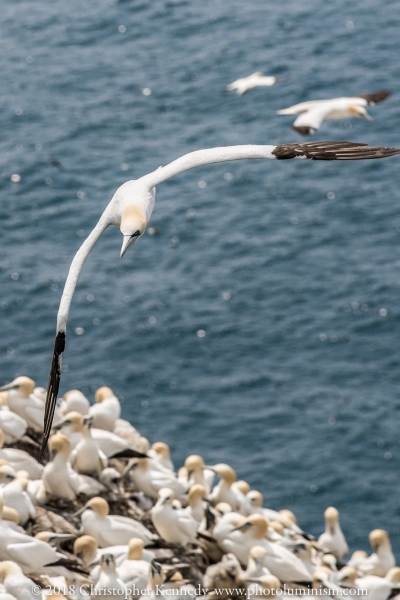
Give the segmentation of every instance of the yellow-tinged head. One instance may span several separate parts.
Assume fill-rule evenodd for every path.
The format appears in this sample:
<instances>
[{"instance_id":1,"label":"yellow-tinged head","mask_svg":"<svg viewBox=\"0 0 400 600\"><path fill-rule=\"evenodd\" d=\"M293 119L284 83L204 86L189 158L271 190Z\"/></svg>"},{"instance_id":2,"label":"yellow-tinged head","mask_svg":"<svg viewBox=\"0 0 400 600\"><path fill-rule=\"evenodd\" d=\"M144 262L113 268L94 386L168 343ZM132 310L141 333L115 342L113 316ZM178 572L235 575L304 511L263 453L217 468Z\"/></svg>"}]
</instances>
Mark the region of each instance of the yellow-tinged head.
<instances>
[{"instance_id":1,"label":"yellow-tinged head","mask_svg":"<svg viewBox=\"0 0 400 600\"><path fill-rule=\"evenodd\" d=\"M199 455L191 455L186 458L184 465L187 470L189 479L191 475L191 473L198 471L202 471L204 468L204 462L203 458Z\"/></svg>"},{"instance_id":2,"label":"yellow-tinged head","mask_svg":"<svg viewBox=\"0 0 400 600\"><path fill-rule=\"evenodd\" d=\"M234 487L239 490L242 494L246 495L250 490L250 485L244 480L239 480L235 482L234 483Z\"/></svg>"},{"instance_id":3,"label":"yellow-tinged head","mask_svg":"<svg viewBox=\"0 0 400 600\"><path fill-rule=\"evenodd\" d=\"M170 459L170 449L168 445L166 443L162 442L156 442L152 445L152 449L161 457L165 459Z\"/></svg>"},{"instance_id":4,"label":"yellow-tinged head","mask_svg":"<svg viewBox=\"0 0 400 600\"><path fill-rule=\"evenodd\" d=\"M263 503L263 496L259 491L255 490L252 490L247 493L248 500L249 499L252 506L255 507L262 507Z\"/></svg>"},{"instance_id":5,"label":"yellow-tinged head","mask_svg":"<svg viewBox=\"0 0 400 600\"><path fill-rule=\"evenodd\" d=\"M10 575L22 575L23 573L21 567L16 563L12 561L3 561L1 562L0 563L0 582L3 583L7 576Z\"/></svg>"},{"instance_id":6,"label":"yellow-tinged head","mask_svg":"<svg viewBox=\"0 0 400 600\"><path fill-rule=\"evenodd\" d=\"M380 547L384 546L385 547L391 548L391 545L388 533L384 530L378 529L374 529L376 530L371 531L369 535L369 540L372 548L376 553Z\"/></svg>"},{"instance_id":7,"label":"yellow-tinged head","mask_svg":"<svg viewBox=\"0 0 400 600\"><path fill-rule=\"evenodd\" d=\"M328 526L332 528L333 527L338 523L339 519L339 513L336 508L332 507L328 507L325 511L324 514L325 520Z\"/></svg>"},{"instance_id":8,"label":"yellow-tinged head","mask_svg":"<svg viewBox=\"0 0 400 600\"><path fill-rule=\"evenodd\" d=\"M254 539L262 539L266 536L269 526L269 522L266 518L258 514L254 514L249 517L241 524L234 529L241 531L245 533L249 531Z\"/></svg>"},{"instance_id":9,"label":"yellow-tinged head","mask_svg":"<svg viewBox=\"0 0 400 600\"><path fill-rule=\"evenodd\" d=\"M228 486L232 485L236 480L236 474L232 467L224 463L220 463L213 466L212 469Z\"/></svg>"},{"instance_id":10,"label":"yellow-tinged head","mask_svg":"<svg viewBox=\"0 0 400 600\"><path fill-rule=\"evenodd\" d=\"M128 549L128 559L131 560L142 560L143 558L143 552L144 544L143 540L137 538L133 538L129 540Z\"/></svg>"},{"instance_id":11,"label":"yellow-tinged head","mask_svg":"<svg viewBox=\"0 0 400 600\"><path fill-rule=\"evenodd\" d=\"M94 512L101 518L105 518L109 513L109 507L108 502L104 499L100 497L94 497L87 502L85 506L85 510L90 509Z\"/></svg>"},{"instance_id":12,"label":"yellow-tinged head","mask_svg":"<svg viewBox=\"0 0 400 600\"><path fill-rule=\"evenodd\" d=\"M348 110L349 114L353 117L359 118L363 118L369 121L373 121L373 119L369 114L365 108L366 107L355 105L349 105Z\"/></svg>"},{"instance_id":13,"label":"yellow-tinged head","mask_svg":"<svg viewBox=\"0 0 400 600\"><path fill-rule=\"evenodd\" d=\"M17 389L24 398L28 398L33 391L35 387L35 382L28 377L24 376L19 376L10 383L1 387L0 391L6 391L10 390Z\"/></svg>"},{"instance_id":14,"label":"yellow-tinged head","mask_svg":"<svg viewBox=\"0 0 400 600\"><path fill-rule=\"evenodd\" d=\"M188 496L189 505L192 506L196 505L198 501L206 496L206 491L204 487L202 485L198 484L193 484L195 485L192 485L189 491Z\"/></svg>"},{"instance_id":15,"label":"yellow-tinged head","mask_svg":"<svg viewBox=\"0 0 400 600\"><path fill-rule=\"evenodd\" d=\"M92 536L88 535L84 535L74 540L73 550L74 554L86 562L93 560L96 555L98 549L98 545L96 541Z\"/></svg>"},{"instance_id":16,"label":"yellow-tinged head","mask_svg":"<svg viewBox=\"0 0 400 600\"><path fill-rule=\"evenodd\" d=\"M113 398L115 395L113 391L109 387L105 386L98 388L95 394L95 398L97 402L101 403L103 401L107 399Z\"/></svg>"},{"instance_id":17,"label":"yellow-tinged head","mask_svg":"<svg viewBox=\"0 0 400 600\"><path fill-rule=\"evenodd\" d=\"M129 206L123 210L121 221L120 230L124 238L123 240L120 257L122 257L130 246L134 244L137 239L144 233L147 225L147 220L145 212L142 208L135 206Z\"/></svg>"},{"instance_id":18,"label":"yellow-tinged head","mask_svg":"<svg viewBox=\"0 0 400 600\"><path fill-rule=\"evenodd\" d=\"M83 431L84 427L84 416L80 413L76 411L71 411L60 421L58 423L54 424L53 429L58 430L64 427L68 427L70 432L74 433Z\"/></svg>"},{"instance_id":19,"label":"yellow-tinged head","mask_svg":"<svg viewBox=\"0 0 400 600\"><path fill-rule=\"evenodd\" d=\"M52 435L49 439L49 449L52 461L58 453L69 457L71 450L71 445L68 437L60 433L56 433L58 434Z\"/></svg>"}]
</instances>

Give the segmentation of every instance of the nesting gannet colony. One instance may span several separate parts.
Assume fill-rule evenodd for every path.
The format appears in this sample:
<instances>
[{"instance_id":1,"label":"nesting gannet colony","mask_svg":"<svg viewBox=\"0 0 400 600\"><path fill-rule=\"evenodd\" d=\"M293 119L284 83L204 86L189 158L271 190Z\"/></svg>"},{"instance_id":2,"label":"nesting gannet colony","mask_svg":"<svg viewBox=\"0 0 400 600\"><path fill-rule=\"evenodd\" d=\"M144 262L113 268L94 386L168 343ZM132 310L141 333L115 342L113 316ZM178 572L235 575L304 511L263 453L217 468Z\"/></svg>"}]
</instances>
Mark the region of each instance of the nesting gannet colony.
<instances>
[{"instance_id":1,"label":"nesting gannet colony","mask_svg":"<svg viewBox=\"0 0 400 600\"><path fill-rule=\"evenodd\" d=\"M392 93L387 90L381 90L376 92L361 95L353 97L344 97L325 100L319 100L303 102L292 106L288 108L276 111L278 115L299 115L291 128L303 136L305 136L315 133L320 127L324 120L332 119L359 118L363 118L369 121L373 120L365 108L380 103L387 99Z\"/></svg>"},{"instance_id":2,"label":"nesting gannet colony","mask_svg":"<svg viewBox=\"0 0 400 600\"><path fill-rule=\"evenodd\" d=\"M242 480L238 481L234 468L226 464L205 465L201 455L189 455L177 474L172 462L168 445L160 440L152 444L129 423L121 419L119 400L110 388L99 388L92 406L81 392L73 389L64 395L60 405L76 409L63 414L53 429L46 455L39 465L34 459L40 452L40 432L26 422L8 438L0 431L0 600L30 600L54 596L74 599L118 597L131 598L169 596L177 597L231 598L274 597L304 594L339 595L366 595L373 600L387 600L400 590L400 568L396 566L388 532L377 528L380 523L373 523L369 538L372 552L356 551L351 557L336 507L328 507L320 518L321 534L317 539L303 531L294 514L285 507L265 507L262 495ZM126 451L113 458L103 452L103 438L92 435L95 428L118 439ZM3 394L2 411L14 416L16 381ZM21 376L17 382L25 390L34 389L34 380ZM36 411L36 397L31 394L25 400L29 402ZM129 442L117 434L129 432Z\"/></svg>"},{"instance_id":3,"label":"nesting gannet colony","mask_svg":"<svg viewBox=\"0 0 400 600\"><path fill-rule=\"evenodd\" d=\"M248 159L281 160L296 159L332 161L339 160L358 160L384 158L400 153L400 149L384 147L375 147L360 143L323 141L311 143L270 145L242 145L205 149L189 153L166 165L136 180L127 181L119 187L94 228L82 244L72 261L61 299L57 317L56 334L45 407L42 402L33 395L34 409L29 409L29 403L33 390L16 380L0 389L10 392L18 414L29 419L34 429L39 429L44 413L44 429L40 457L43 456L52 428L60 382L62 357L65 347L66 329L70 307L78 280L84 264L95 244L107 228L111 225L118 226L123 236L123 240L120 257L143 235L151 217L155 204L156 186L174 176L188 170L199 166L224 162ZM104 405L108 407L107 411L94 411L92 415L96 422L107 423L107 431L118 413L112 403L112 398L107 397Z\"/></svg>"}]
</instances>

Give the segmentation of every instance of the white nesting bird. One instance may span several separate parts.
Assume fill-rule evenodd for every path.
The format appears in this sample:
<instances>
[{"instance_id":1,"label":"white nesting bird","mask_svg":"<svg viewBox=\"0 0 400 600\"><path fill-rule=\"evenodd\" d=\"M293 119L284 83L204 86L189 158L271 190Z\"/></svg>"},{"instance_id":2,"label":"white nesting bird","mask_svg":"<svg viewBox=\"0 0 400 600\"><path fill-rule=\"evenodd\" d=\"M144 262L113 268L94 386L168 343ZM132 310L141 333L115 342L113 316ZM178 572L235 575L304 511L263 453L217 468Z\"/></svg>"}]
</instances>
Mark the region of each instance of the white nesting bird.
<instances>
[{"instance_id":1,"label":"white nesting bird","mask_svg":"<svg viewBox=\"0 0 400 600\"><path fill-rule=\"evenodd\" d=\"M113 554L106 554L101 557L100 566L100 576L94 587L93 594L94 597L100 600L106 600L110 598L116 598L127 597L127 593L125 584L119 577L116 570L115 560Z\"/></svg>"},{"instance_id":2,"label":"white nesting bird","mask_svg":"<svg viewBox=\"0 0 400 600\"><path fill-rule=\"evenodd\" d=\"M205 466L203 458L199 455L191 455L186 458L184 465L186 477L190 485L195 484L202 485L205 489L208 494L211 490L215 475L213 471L209 469Z\"/></svg>"},{"instance_id":3,"label":"white nesting bird","mask_svg":"<svg viewBox=\"0 0 400 600\"><path fill-rule=\"evenodd\" d=\"M304 136L315 133L320 127L324 120L333 119L341 119L354 117L361 118L372 121L372 117L367 112L366 107L370 105L374 105L385 100L392 93L386 90L382 90L377 92L351 97L342 97L333 99L312 101L304 102L276 112L280 115L299 115L291 128Z\"/></svg>"},{"instance_id":4,"label":"white nesting bird","mask_svg":"<svg viewBox=\"0 0 400 600\"><path fill-rule=\"evenodd\" d=\"M100 452L104 454L107 458L126 452L132 456L146 456L131 449L126 441L114 433L106 430L91 427L90 433L91 437L96 444ZM53 426L55 430L59 430L69 438L72 449L82 440L82 430L84 421L90 422L89 415L83 416L79 413L74 411L67 414Z\"/></svg>"},{"instance_id":5,"label":"white nesting bird","mask_svg":"<svg viewBox=\"0 0 400 600\"><path fill-rule=\"evenodd\" d=\"M12 595L18 600L36 600L37 596L33 594L34 583L31 579L24 575L22 569L16 562L10 561L0 562L0 583L3 584L7 592Z\"/></svg>"},{"instance_id":6,"label":"white nesting bird","mask_svg":"<svg viewBox=\"0 0 400 600\"><path fill-rule=\"evenodd\" d=\"M19 376L10 383L1 387L0 391L7 391L7 403L10 410L24 419L29 427L38 432L42 432L44 425L45 406L42 400L41 400L33 394L35 386L35 382L27 376ZM56 417L59 413L55 407L55 411Z\"/></svg>"},{"instance_id":7,"label":"white nesting bird","mask_svg":"<svg viewBox=\"0 0 400 600\"><path fill-rule=\"evenodd\" d=\"M43 466L40 464L31 456L26 452L17 448L3 448L3 445L6 439L1 428L0 431L0 458L5 460L17 471L27 471L32 479L39 479L43 472Z\"/></svg>"},{"instance_id":8,"label":"white nesting bird","mask_svg":"<svg viewBox=\"0 0 400 600\"><path fill-rule=\"evenodd\" d=\"M372 554L357 564L357 571L359 575L374 575L384 577L390 569L394 567L396 563L392 550L389 535L385 530L377 529L370 532L369 539L373 552Z\"/></svg>"},{"instance_id":9,"label":"white nesting bird","mask_svg":"<svg viewBox=\"0 0 400 600\"><path fill-rule=\"evenodd\" d=\"M138 179L125 182L116 192L94 228L78 250L71 264L61 299L57 319L56 335L47 394L42 452L43 453L50 435L60 382L62 357L65 347L67 321L71 303L81 270L90 252L105 230L111 225L118 226L123 236L123 242L120 254L122 257L129 247L145 232L154 208L156 186L166 180L189 169L202 165L244 159L267 159L282 160L294 158L318 160L355 160L371 158L381 158L400 153L400 149L375 147L348 142L320 142L311 144L287 144L256 146L248 145L214 148L192 152Z\"/></svg>"},{"instance_id":10,"label":"white nesting bird","mask_svg":"<svg viewBox=\"0 0 400 600\"><path fill-rule=\"evenodd\" d=\"M8 406L2 405L0 407L0 428L3 432L4 436L4 443L11 444L21 439L25 435L27 427L27 422L21 417L9 409ZM1 392L5 394L7 392Z\"/></svg>"},{"instance_id":11,"label":"white nesting bird","mask_svg":"<svg viewBox=\"0 0 400 600\"><path fill-rule=\"evenodd\" d=\"M318 539L318 546L324 551L333 554L339 561L348 553L349 549L344 535L341 529L339 519L339 513L335 507L329 507L324 511L325 525L325 531Z\"/></svg>"},{"instance_id":12,"label":"white nesting bird","mask_svg":"<svg viewBox=\"0 0 400 600\"><path fill-rule=\"evenodd\" d=\"M0 469L0 494L2 497L5 505L13 508L18 512L20 525L25 526L30 519L36 519L36 510L27 492L28 481L26 479L17 477L15 471L10 466L2 465Z\"/></svg>"},{"instance_id":13,"label":"white nesting bird","mask_svg":"<svg viewBox=\"0 0 400 600\"><path fill-rule=\"evenodd\" d=\"M260 491L255 490L251 490L246 494L249 504L247 507L247 516L251 514L260 514L266 518L270 521L273 521L279 519L280 513L272 509L267 508L263 507L264 500L263 496Z\"/></svg>"},{"instance_id":14,"label":"white nesting bird","mask_svg":"<svg viewBox=\"0 0 400 600\"><path fill-rule=\"evenodd\" d=\"M229 503L233 511L241 512L241 508L245 502L246 497L238 488L233 486L237 478L234 469L225 463L220 463L213 466L207 466L211 470L221 479L213 489L209 496L209 499L214 506L220 502Z\"/></svg>"},{"instance_id":15,"label":"white nesting bird","mask_svg":"<svg viewBox=\"0 0 400 600\"><path fill-rule=\"evenodd\" d=\"M159 490L157 502L150 512L153 524L159 535L166 541L170 543L176 543L185 546L190 543L196 543L196 535L198 527L198 523L191 514L184 509L177 509L172 505L175 497L171 488L163 488Z\"/></svg>"},{"instance_id":16,"label":"white nesting bird","mask_svg":"<svg viewBox=\"0 0 400 600\"><path fill-rule=\"evenodd\" d=\"M112 390L108 387L105 386L98 389L95 394L96 403L89 408L89 413L93 420L93 428L102 429L113 432L118 418L120 417L121 409L120 402Z\"/></svg>"},{"instance_id":17,"label":"white nesting bird","mask_svg":"<svg viewBox=\"0 0 400 600\"><path fill-rule=\"evenodd\" d=\"M185 510L192 517L197 521L198 525L203 521L204 517L204 502L206 498L206 491L203 486L198 484L191 485L188 495L188 505Z\"/></svg>"},{"instance_id":18,"label":"white nesting bird","mask_svg":"<svg viewBox=\"0 0 400 600\"><path fill-rule=\"evenodd\" d=\"M246 77L240 78L234 81L230 84L226 86L225 91L236 91L237 95L242 95L248 91L253 89L257 87L269 87L273 85L279 81L279 78L272 76L265 76L261 71L257 71Z\"/></svg>"},{"instance_id":19,"label":"white nesting bird","mask_svg":"<svg viewBox=\"0 0 400 600\"><path fill-rule=\"evenodd\" d=\"M12 529L21 533L25 533L23 528L19 526L19 522L20 518L18 512L14 508L10 507L4 505L4 501L2 496L0 493L0 527L8 527Z\"/></svg>"},{"instance_id":20,"label":"white nesting bird","mask_svg":"<svg viewBox=\"0 0 400 600\"><path fill-rule=\"evenodd\" d=\"M128 557L117 567L117 573L119 577L129 589L143 589L147 586L150 563L142 558L144 544L142 540L136 539L132 539L129 543Z\"/></svg>"},{"instance_id":21,"label":"white nesting bird","mask_svg":"<svg viewBox=\"0 0 400 600\"><path fill-rule=\"evenodd\" d=\"M358 577L355 569L346 565L338 574L337 584L345 588L353 588L367 591L368 600L387 600L392 594L393 590L399 588L400 580L400 568L396 567L391 568L384 577L373 575Z\"/></svg>"},{"instance_id":22,"label":"white nesting bird","mask_svg":"<svg viewBox=\"0 0 400 600\"><path fill-rule=\"evenodd\" d=\"M170 450L169 446L165 443L159 441L152 444L151 448L147 452L148 456L156 460L161 466L170 471L175 472L174 466L171 459Z\"/></svg>"},{"instance_id":23,"label":"white nesting bird","mask_svg":"<svg viewBox=\"0 0 400 600\"><path fill-rule=\"evenodd\" d=\"M109 506L106 500L100 497L96 497L90 499L74 516L81 515L82 530L85 534L93 537L100 547L128 544L130 539L134 537L141 539L147 544L153 543L158 537L149 531L146 527L136 520L127 517L115 515L109 515Z\"/></svg>"},{"instance_id":24,"label":"white nesting bird","mask_svg":"<svg viewBox=\"0 0 400 600\"><path fill-rule=\"evenodd\" d=\"M302 561L285 547L269 541L265 538L268 530L268 522L262 515L254 514L249 517L239 525L234 528L222 542L222 546L226 552L231 552L236 555L242 564L247 564L250 549L255 546L259 546L265 549L265 556L258 558L259 562L283 582L307 582L311 581L311 576Z\"/></svg>"},{"instance_id":25,"label":"white nesting bird","mask_svg":"<svg viewBox=\"0 0 400 600\"><path fill-rule=\"evenodd\" d=\"M93 418L90 414L84 417L79 413L68 413L66 419L70 418L75 418L78 427L80 428L81 438L71 452L70 457L70 462L73 469L78 473L95 477L100 475L101 471L107 467L108 463L107 457L99 448L91 434L91 427Z\"/></svg>"},{"instance_id":26,"label":"white nesting bird","mask_svg":"<svg viewBox=\"0 0 400 600\"><path fill-rule=\"evenodd\" d=\"M59 433L52 436L49 441L49 448L51 459L45 466L42 477L42 487L37 496L38 501L42 502L46 501L48 497L58 498L66 500L74 500L79 492L79 481L77 473L73 470L69 462L71 447L69 440L65 435Z\"/></svg>"},{"instance_id":27,"label":"white nesting bird","mask_svg":"<svg viewBox=\"0 0 400 600\"><path fill-rule=\"evenodd\" d=\"M78 564L74 565L73 561L42 540L37 539L23 533L18 532L6 527L0 526L0 560L11 560L16 562L22 569L25 574L38 574L64 575L71 577L72 571L69 569L79 568Z\"/></svg>"},{"instance_id":28,"label":"white nesting bird","mask_svg":"<svg viewBox=\"0 0 400 600\"><path fill-rule=\"evenodd\" d=\"M122 475L122 478L129 473L129 477L135 485L137 489L152 498L157 498L160 489L167 487L171 489L178 500L186 499L189 486L177 478L174 473L164 468L160 470L154 463L154 459L132 459L128 464Z\"/></svg>"},{"instance_id":29,"label":"white nesting bird","mask_svg":"<svg viewBox=\"0 0 400 600\"><path fill-rule=\"evenodd\" d=\"M90 406L89 402L85 395L81 391L73 389L68 391L64 394L63 399L59 407L60 412L63 416L71 412L78 412L84 416L88 414Z\"/></svg>"}]
</instances>

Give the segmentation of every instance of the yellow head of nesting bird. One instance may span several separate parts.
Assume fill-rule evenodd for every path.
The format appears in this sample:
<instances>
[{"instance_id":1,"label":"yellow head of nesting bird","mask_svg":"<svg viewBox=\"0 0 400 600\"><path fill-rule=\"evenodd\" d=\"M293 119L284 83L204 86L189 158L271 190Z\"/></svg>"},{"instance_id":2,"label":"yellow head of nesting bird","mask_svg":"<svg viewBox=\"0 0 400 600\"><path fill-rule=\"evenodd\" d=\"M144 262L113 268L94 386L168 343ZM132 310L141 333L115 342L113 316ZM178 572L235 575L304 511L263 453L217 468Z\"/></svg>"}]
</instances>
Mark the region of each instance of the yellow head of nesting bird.
<instances>
[{"instance_id":1,"label":"yellow head of nesting bird","mask_svg":"<svg viewBox=\"0 0 400 600\"><path fill-rule=\"evenodd\" d=\"M35 387L35 382L28 377L24 376L19 376L10 383L1 387L0 391L7 391L16 389L20 392L23 397L27 399L33 391Z\"/></svg>"},{"instance_id":2,"label":"yellow head of nesting bird","mask_svg":"<svg viewBox=\"0 0 400 600\"><path fill-rule=\"evenodd\" d=\"M109 387L105 386L98 388L95 394L95 400L100 403L107 399L112 398L115 396L114 392Z\"/></svg>"}]
</instances>

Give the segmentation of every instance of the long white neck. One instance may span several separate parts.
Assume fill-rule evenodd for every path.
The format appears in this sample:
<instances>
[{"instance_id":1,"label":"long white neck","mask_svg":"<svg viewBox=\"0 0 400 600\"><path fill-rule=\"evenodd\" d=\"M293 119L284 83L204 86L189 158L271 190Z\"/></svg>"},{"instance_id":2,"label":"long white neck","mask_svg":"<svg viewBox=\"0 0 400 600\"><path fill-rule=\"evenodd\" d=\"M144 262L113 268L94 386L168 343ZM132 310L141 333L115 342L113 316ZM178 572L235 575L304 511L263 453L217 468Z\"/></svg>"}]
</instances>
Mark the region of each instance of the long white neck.
<instances>
[{"instance_id":1,"label":"long white neck","mask_svg":"<svg viewBox=\"0 0 400 600\"><path fill-rule=\"evenodd\" d=\"M110 222L106 219L101 218L88 237L84 241L75 255L70 267L64 288L57 317L57 331L65 332L71 303L73 296L83 265L91 250L101 235L110 224Z\"/></svg>"},{"instance_id":2,"label":"long white neck","mask_svg":"<svg viewBox=\"0 0 400 600\"><path fill-rule=\"evenodd\" d=\"M177 174L198 166L229 161L247 159L276 159L272 152L276 146L268 145L240 145L234 146L220 147L196 151L189 153L145 176L140 179L152 188L153 187Z\"/></svg>"}]
</instances>

